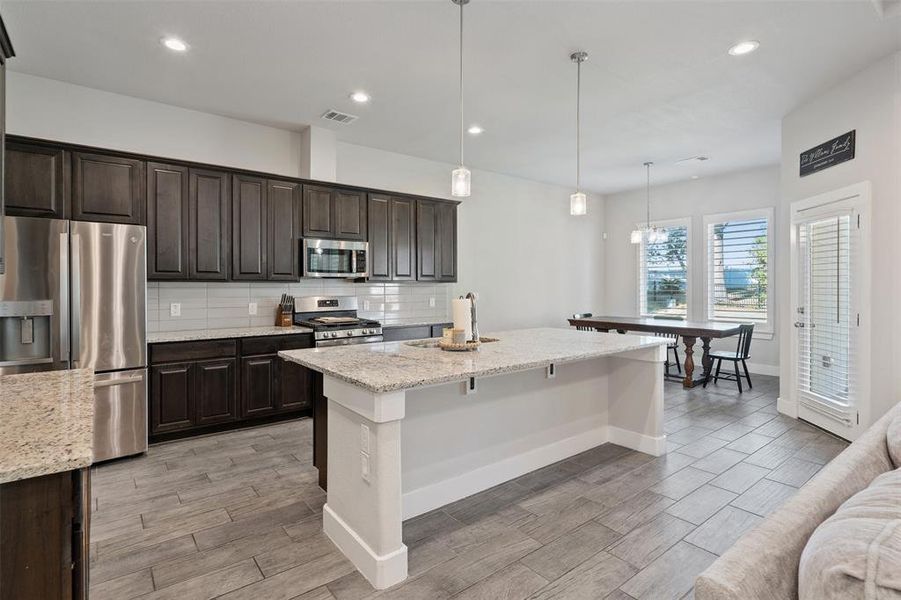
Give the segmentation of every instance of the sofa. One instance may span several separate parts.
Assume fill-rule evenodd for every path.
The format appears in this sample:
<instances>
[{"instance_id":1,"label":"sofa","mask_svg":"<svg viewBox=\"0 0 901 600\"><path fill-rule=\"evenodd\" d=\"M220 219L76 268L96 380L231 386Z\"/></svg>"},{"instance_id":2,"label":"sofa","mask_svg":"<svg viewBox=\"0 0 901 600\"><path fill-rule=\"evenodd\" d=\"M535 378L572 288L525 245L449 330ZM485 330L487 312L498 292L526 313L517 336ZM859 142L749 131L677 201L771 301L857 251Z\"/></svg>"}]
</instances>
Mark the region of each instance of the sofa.
<instances>
[{"instance_id":1,"label":"sofa","mask_svg":"<svg viewBox=\"0 0 901 600\"><path fill-rule=\"evenodd\" d=\"M838 569L823 568L822 564L811 565L813 551L804 549L817 529L815 540L841 515L841 511L822 528L816 528L828 519L853 496L864 496L885 477L894 478L895 491L901 474L899 455L901 440L901 404L898 404L865 432L824 468L796 494L754 529L750 531L705 570L695 581L695 596L696 600L789 600L799 598L799 570L803 589L808 586L811 578L831 573L833 577ZM872 597L863 593L863 582L852 581L854 592L843 592L846 599ZM887 503L883 501L883 509L901 512L901 495L895 505L893 491ZM853 557L857 564L867 564L867 545L861 555ZM897 560L897 545L901 532L894 532L895 549L889 549ZM832 546L831 553L845 552L847 557L848 551ZM886 598L901 597L890 591ZM849 585L846 580L838 585Z\"/></svg>"}]
</instances>

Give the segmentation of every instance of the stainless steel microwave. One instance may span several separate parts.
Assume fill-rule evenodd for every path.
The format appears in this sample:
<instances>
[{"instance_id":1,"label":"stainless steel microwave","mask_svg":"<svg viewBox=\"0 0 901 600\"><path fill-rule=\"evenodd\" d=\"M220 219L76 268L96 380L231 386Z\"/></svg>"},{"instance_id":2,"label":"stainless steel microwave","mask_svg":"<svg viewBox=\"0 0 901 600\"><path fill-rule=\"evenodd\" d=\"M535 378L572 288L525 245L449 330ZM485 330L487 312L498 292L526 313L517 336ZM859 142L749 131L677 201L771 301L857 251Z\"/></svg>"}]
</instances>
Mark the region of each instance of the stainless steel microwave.
<instances>
[{"instance_id":1,"label":"stainless steel microwave","mask_svg":"<svg viewBox=\"0 0 901 600\"><path fill-rule=\"evenodd\" d=\"M368 258L369 242L305 238L303 242L303 276L308 277L331 278L363 278L368 277Z\"/></svg>"}]
</instances>

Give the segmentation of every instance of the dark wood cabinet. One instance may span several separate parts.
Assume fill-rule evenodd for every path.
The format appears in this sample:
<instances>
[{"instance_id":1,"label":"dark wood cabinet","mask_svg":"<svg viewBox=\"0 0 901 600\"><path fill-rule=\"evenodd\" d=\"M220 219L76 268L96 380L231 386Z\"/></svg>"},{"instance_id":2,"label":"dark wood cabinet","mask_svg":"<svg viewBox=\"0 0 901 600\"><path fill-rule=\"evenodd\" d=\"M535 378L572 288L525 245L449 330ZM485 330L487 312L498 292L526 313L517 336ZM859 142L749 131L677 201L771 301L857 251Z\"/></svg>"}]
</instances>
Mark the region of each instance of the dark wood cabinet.
<instances>
[{"instance_id":1,"label":"dark wood cabinet","mask_svg":"<svg viewBox=\"0 0 901 600\"><path fill-rule=\"evenodd\" d=\"M42 217L62 219L68 218L70 201L69 196L69 180L70 168L68 152L58 147L16 142L12 141L6 144L5 155L5 192L6 214L10 216Z\"/></svg>"},{"instance_id":2,"label":"dark wood cabinet","mask_svg":"<svg viewBox=\"0 0 901 600\"><path fill-rule=\"evenodd\" d=\"M303 190L303 237L320 238L336 238L352 240L367 240L367 196L366 192L321 186L304 185Z\"/></svg>"},{"instance_id":3,"label":"dark wood cabinet","mask_svg":"<svg viewBox=\"0 0 901 600\"><path fill-rule=\"evenodd\" d=\"M278 409L283 412L308 410L312 407L313 395L313 371L298 364L289 361L281 360L279 364Z\"/></svg>"},{"instance_id":4,"label":"dark wood cabinet","mask_svg":"<svg viewBox=\"0 0 901 600\"><path fill-rule=\"evenodd\" d=\"M277 374L279 359L277 355L261 355L263 356L242 357L241 362L241 389L241 417L273 414L277 409Z\"/></svg>"},{"instance_id":5,"label":"dark wood cabinet","mask_svg":"<svg viewBox=\"0 0 901 600\"><path fill-rule=\"evenodd\" d=\"M196 412L193 424L199 426L226 422L235 420L237 416L236 405L236 384L235 379L236 359L230 358L201 361L194 363L192 377L194 386L193 391Z\"/></svg>"},{"instance_id":6,"label":"dark wood cabinet","mask_svg":"<svg viewBox=\"0 0 901 600\"><path fill-rule=\"evenodd\" d=\"M189 169L189 205L188 232L189 262L188 278L192 280L217 280L221 281L229 279L231 195L229 181L231 176L226 172L201 169Z\"/></svg>"},{"instance_id":7,"label":"dark wood cabinet","mask_svg":"<svg viewBox=\"0 0 901 600\"><path fill-rule=\"evenodd\" d=\"M266 180L262 178L242 175L233 175L232 214L232 280L265 280L267 276L267 222L267 202L268 188Z\"/></svg>"},{"instance_id":8,"label":"dark wood cabinet","mask_svg":"<svg viewBox=\"0 0 901 600\"><path fill-rule=\"evenodd\" d=\"M147 168L147 279L187 279L189 272L188 232L189 210L189 176L187 167L157 163L148 163Z\"/></svg>"},{"instance_id":9,"label":"dark wood cabinet","mask_svg":"<svg viewBox=\"0 0 901 600\"><path fill-rule=\"evenodd\" d=\"M297 281L300 276L300 249L302 204L301 185L296 182L269 180L267 184L268 218L268 273L268 280L280 280Z\"/></svg>"},{"instance_id":10,"label":"dark wood cabinet","mask_svg":"<svg viewBox=\"0 0 901 600\"><path fill-rule=\"evenodd\" d=\"M417 203L417 250L418 266L417 279L423 281L456 282L457 251L456 246L456 204L446 202L418 199Z\"/></svg>"},{"instance_id":11,"label":"dark wood cabinet","mask_svg":"<svg viewBox=\"0 0 901 600\"><path fill-rule=\"evenodd\" d=\"M73 185L71 218L75 220L109 222L135 224L145 224L145 161L118 155L80 152L72 152Z\"/></svg>"},{"instance_id":12,"label":"dark wood cabinet","mask_svg":"<svg viewBox=\"0 0 901 600\"><path fill-rule=\"evenodd\" d=\"M190 377L190 363L176 363L150 367L150 377L151 433L162 433L190 428L193 423L193 392Z\"/></svg>"},{"instance_id":13,"label":"dark wood cabinet","mask_svg":"<svg viewBox=\"0 0 901 600\"><path fill-rule=\"evenodd\" d=\"M415 200L407 198L375 194L369 196L369 222L370 280L395 281L412 280L416 279L416 229Z\"/></svg>"}]
</instances>

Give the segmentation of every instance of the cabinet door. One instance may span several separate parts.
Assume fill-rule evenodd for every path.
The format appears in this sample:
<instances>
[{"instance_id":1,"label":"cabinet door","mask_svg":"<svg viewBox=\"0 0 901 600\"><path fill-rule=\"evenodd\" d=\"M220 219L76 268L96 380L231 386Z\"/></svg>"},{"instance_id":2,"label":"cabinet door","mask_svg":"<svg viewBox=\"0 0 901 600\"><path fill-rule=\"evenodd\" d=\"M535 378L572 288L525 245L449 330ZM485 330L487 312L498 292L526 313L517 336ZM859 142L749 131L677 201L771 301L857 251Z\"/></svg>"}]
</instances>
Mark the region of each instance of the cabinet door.
<instances>
[{"instance_id":1,"label":"cabinet door","mask_svg":"<svg viewBox=\"0 0 901 600\"><path fill-rule=\"evenodd\" d=\"M196 410L194 422L197 426L232 421L236 418L236 386L235 377L236 359L217 359L197 362L192 366L193 387Z\"/></svg>"},{"instance_id":2,"label":"cabinet door","mask_svg":"<svg viewBox=\"0 0 901 600\"><path fill-rule=\"evenodd\" d=\"M279 410L284 412L309 409L312 405L312 387L313 383L312 376L313 371L290 361L279 359L279 375L278 382Z\"/></svg>"},{"instance_id":3,"label":"cabinet door","mask_svg":"<svg viewBox=\"0 0 901 600\"><path fill-rule=\"evenodd\" d=\"M369 241L369 279L375 281L391 280L390 264L391 260L390 211L391 197L371 193L369 197L368 221Z\"/></svg>"},{"instance_id":4,"label":"cabinet door","mask_svg":"<svg viewBox=\"0 0 901 600\"><path fill-rule=\"evenodd\" d=\"M437 232L437 203L425 200L417 200L417 249L418 265L417 280L435 281L438 277L438 255Z\"/></svg>"},{"instance_id":5,"label":"cabinet door","mask_svg":"<svg viewBox=\"0 0 901 600\"><path fill-rule=\"evenodd\" d=\"M241 361L241 417L263 416L275 412L277 408L277 390L278 364L280 360L277 355L264 355L260 356L243 357Z\"/></svg>"},{"instance_id":6,"label":"cabinet door","mask_svg":"<svg viewBox=\"0 0 901 600\"><path fill-rule=\"evenodd\" d=\"M298 183L268 180L268 280L281 280L298 281L300 274L300 253L299 242L301 233L300 226L302 207L301 187Z\"/></svg>"},{"instance_id":7,"label":"cabinet door","mask_svg":"<svg viewBox=\"0 0 901 600\"><path fill-rule=\"evenodd\" d=\"M391 198L391 272L393 280L416 280L416 249L417 245L416 236L416 201L405 198Z\"/></svg>"},{"instance_id":8,"label":"cabinet door","mask_svg":"<svg viewBox=\"0 0 901 600\"><path fill-rule=\"evenodd\" d=\"M5 192L6 214L10 216L43 217L62 219L68 218L69 210L69 174L68 153L63 149L47 146L15 142L7 142L5 149Z\"/></svg>"},{"instance_id":9,"label":"cabinet door","mask_svg":"<svg viewBox=\"0 0 901 600\"><path fill-rule=\"evenodd\" d=\"M329 238L333 236L332 201L332 189L310 186L303 186L303 237L322 237Z\"/></svg>"},{"instance_id":10,"label":"cabinet door","mask_svg":"<svg viewBox=\"0 0 901 600\"><path fill-rule=\"evenodd\" d=\"M72 204L72 220L95 221L134 224L144 224L145 214L145 163L140 160L118 156L76 152L72 154L73 183Z\"/></svg>"},{"instance_id":11,"label":"cabinet door","mask_svg":"<svg viewBox=\"0 0 901 600\"><path fill-rule=\"evenodd\" d=\"M267 187L265 179L241 175L233 175L233 183L232 274L232 280L265 280L267 276Z\"/></svg>"},{"instance_id":12,"label":"cabinet door","mask_svg":"<svg viewBox=\"0 0 901 600\"><path fill-rule=\"evenodd\" d=\"M190 169L189 251L189 278L193 280L227 280L229 275L230 227L230 199L229 174L225 172L197 169Z\"/></svg>"},{"instance_id":13,"label":"cabinet door","mask_svg":"<svg viewBox=\"0 0 901 600\"><path fill-rule=\"evenodd\" d=\"M190 371L190 363L176 363L151 367L151 395L150 399L151 419L151 433L154 434L186 429L192 426L194 412L193 407Z\"/></svg>"},{"instance_id":14,"label":"cabinet door","mask_svg":"<svg viewBox=\"0 0 901 600\"><path fill-rule=\"evenodd\" d=\"M334 237L342 239L361 240L366 240L367 235L366 202L366 192L335 190L333 194L334 230Z\"/></svg>"},{"instance_id":15,"label":"cabinet door","mask_svg":"<svg viewBox=\"0 0 901 600\"><path fill-rule=\"evenodd\" d=\"M437 204L437 222L436 226L437 244L437 280L445 282L455 282L457 278L456 218L457 208L455 204L442 202Z\"/></svg>"},{"instance_id":16,"label":"cabinet door","mask_svg":"<svg viewBox=\"0 0 901 600\"><path fill-rule=\"evenodd\" d=\"M147 277L151 280L184 279L188 277L188 171L187 167L155 163L149 163L147 169Z\"/></svg>"}]
</instances>

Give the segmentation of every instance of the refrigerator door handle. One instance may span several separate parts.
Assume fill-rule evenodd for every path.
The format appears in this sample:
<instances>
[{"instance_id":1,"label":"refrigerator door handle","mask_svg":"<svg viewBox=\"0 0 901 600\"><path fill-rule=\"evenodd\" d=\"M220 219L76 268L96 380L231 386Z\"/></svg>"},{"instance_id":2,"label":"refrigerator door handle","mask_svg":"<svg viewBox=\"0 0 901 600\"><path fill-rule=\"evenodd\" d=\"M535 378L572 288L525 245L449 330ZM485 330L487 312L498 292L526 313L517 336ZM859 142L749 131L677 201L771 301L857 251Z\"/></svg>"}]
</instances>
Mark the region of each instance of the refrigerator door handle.
<instances>
[{"instance_id":1,"label":"refrigerator door handle","mask_svg":"<svg viewBox=\"0 0 901 600\"><path fill-rule=\"evenodd\" d=\"M69 268L69 233L59 233L59 239L60 248L59 251L59 303L60 307L59 312L59 342L60 348L58 360L65 361L69 360L70 345L69 316L69 280L68 276Z\"/></svg>"},{"instance_id":2,"label":"refrigerator door handle","mask_svg":"<svg viewBox=\"0 0 901 600\"><path fill-rule=\"evenodd\" d=\"M70 235L71 243L71 304L71 343L70 347L71 355L71 360L73 367L80 358L81 350L80 346L81 336L81 271L80 258L81 254L80 243L80 235L76 234Z\"/></svg>"},{"instance_id":3,"label":"refrigerator door handle","mask_svg":"<svg viewBox=\"0 0 901 600\"><path fill-rule=\"evenodd\" d=\"M108 379L95 381L94 388L110 387L113 386L137 383L144 381L144 375L135 375L133 376L124 377L116 379Z\"/></svg>"}]
</instances>

